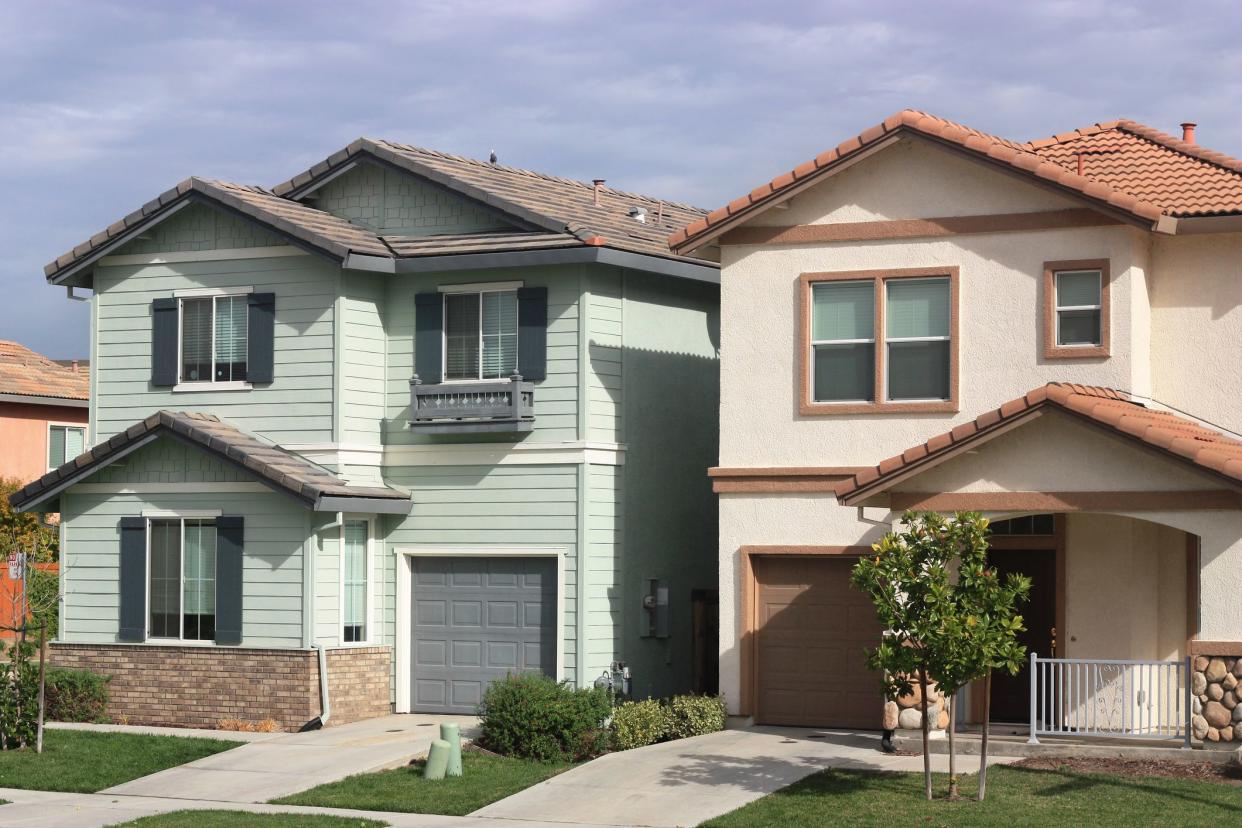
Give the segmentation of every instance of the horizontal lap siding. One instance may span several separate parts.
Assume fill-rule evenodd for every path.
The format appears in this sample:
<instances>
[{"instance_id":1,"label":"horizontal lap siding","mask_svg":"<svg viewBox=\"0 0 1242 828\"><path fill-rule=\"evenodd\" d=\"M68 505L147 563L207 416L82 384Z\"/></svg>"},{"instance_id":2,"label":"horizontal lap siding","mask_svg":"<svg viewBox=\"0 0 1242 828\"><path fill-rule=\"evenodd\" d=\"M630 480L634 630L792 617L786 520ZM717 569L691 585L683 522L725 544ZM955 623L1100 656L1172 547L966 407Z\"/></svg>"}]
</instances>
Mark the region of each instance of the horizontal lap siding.
<instances>
[{"instance_id":1,"label":"horizontal lap siding","mask_svg":"<svg viewBox=\"0 0 1242 828\"><path fill-rule=\"evenodd\" d=\"M637 598L627 602L623 597L620 575L623 546L623 519L621 515L622 476L621 467L598 465L586 466L588 477L586 512L586 536L588 553L586 557L586 603L587 669L592 676L606 669L613 660L624 659L623 632L623 612L628 607L638 611Z\"/></svg>"},{"instance_id":2,"label":"horizontal lap siding","mask_svg":"<svg viewBox=\"0 0 1242 828\"><path fill-rule=\"evenodd\" d=\"M385 290L379 277L351 273L343 282L341 394L342 398L342 442L376 445L380 443L385 406L385 332L380 308Z\"/></svg>"},{"instance_id":3,"label":"horizontal lap siding","mask_svg":"<svg viewBox=\"0 0 1242 828\"><path fill-rule=\"evenodd\" d=\"M99 267L95 276L98 311L94 439L101 442L159 409L211 412L245 430L279 442L326 442L332 440L334 310L339 268L315 255L274 258ZM256 291L276 294L274 382L247 391L179 392L151 387L151 303L154 298L172 296L174 291L189 288L251 287Z\"/></svg>"},{"instance_id":4,"label":"horizontal lap siding","mask_svg":"<svg viewBox=\"0 0 1242 828\"><path fill-rule=\"evenodd\" d=\"M623 442L622 334L623 318L622 285L620 271L614 268L595 268L591 272L587 321L589 369L587 375L588 413L588 440L607 442Z\"/></svg>"}]
</instances>

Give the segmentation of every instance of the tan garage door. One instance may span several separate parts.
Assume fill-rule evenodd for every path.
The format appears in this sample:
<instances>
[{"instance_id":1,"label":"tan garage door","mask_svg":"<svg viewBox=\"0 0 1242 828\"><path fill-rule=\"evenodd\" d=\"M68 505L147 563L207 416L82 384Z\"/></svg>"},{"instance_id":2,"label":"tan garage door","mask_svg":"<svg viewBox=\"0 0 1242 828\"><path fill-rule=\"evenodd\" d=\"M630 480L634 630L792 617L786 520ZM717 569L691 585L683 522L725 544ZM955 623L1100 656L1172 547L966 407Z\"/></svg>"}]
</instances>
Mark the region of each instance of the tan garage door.
<instances>
[{"instance_id":1,"label":"tan garage door","mask_svg":"<svg viewBox=\"0 0 1242 828\"><path fill-rule=\"evenodd\" d=\"M877 645L881 631L871 600L848 583L855 557L799 557L771 556L755 558L757 630L757 722L768 724L879 729L882 718L882 703L877 676L866 668L866 650Z\"/></svg>"}]
</instances>

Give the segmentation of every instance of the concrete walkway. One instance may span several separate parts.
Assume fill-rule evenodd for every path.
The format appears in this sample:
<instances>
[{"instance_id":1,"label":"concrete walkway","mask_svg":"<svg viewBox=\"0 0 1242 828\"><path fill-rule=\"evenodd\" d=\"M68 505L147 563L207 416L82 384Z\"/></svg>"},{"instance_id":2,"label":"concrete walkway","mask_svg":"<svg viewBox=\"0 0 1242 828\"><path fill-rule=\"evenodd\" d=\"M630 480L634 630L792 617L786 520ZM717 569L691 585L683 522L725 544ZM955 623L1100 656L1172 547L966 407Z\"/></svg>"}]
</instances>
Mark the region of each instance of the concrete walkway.
<instances>
[{"instance_id":1,"label":"concrete walkway","mask_svg":"<svg viewBox=\"0 0 1242 828\"><path fill-rule=\"evenodd\" d=\"M453 721L461 723L463 736L471 738L478 722L474 717L398 714L305 733L266 735L270 737L106 789L103 794L170 799L209 800L218 803L262 803L351 775L405 765L412 759L426 754L432 740L438 737L440 722Z\"/></svg>"},{"instance_id":2,"label":"concrete walkway","mask_svg":"<svg viewBox=\"0 0 1242 828\"><path fill-rule=\"evenodd\" d=\"M890 756L879 751L879 735L791 728L757 727L727 731L604 756L475 812L472 817L555 822L579 825L600 824L623 826L695 826L708 819L724 814L815 772L829 767L877 771L922 771L922 756ZM947 756L933 756L933 771L947 771ZM1018 761L1015 757L990 757L989 765ZM978 761L962 763L962 772L974 772Z\"/></svg>"}]
</instances>

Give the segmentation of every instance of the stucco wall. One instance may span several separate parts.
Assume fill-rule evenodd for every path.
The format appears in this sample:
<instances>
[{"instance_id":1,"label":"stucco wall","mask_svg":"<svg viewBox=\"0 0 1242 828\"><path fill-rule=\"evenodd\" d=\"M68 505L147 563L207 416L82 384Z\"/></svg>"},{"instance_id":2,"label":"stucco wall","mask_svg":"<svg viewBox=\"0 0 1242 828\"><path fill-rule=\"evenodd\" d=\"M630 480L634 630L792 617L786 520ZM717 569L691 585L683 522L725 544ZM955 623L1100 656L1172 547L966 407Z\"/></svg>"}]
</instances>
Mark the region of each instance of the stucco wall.
<instances>
[{"instance_id":1,"label":"stucco wall","mask_svg":"<svg viewBox=\"0 0 1242 828\"><path fill-rule=\"evenodd\" d=\"M0 403L0 446L4 447L0 454L0 478L15 478L24 484L48 472L48 422L86 424L88 411L85 407L77 408L9 403Z\"/></svg>"}]
</instances>

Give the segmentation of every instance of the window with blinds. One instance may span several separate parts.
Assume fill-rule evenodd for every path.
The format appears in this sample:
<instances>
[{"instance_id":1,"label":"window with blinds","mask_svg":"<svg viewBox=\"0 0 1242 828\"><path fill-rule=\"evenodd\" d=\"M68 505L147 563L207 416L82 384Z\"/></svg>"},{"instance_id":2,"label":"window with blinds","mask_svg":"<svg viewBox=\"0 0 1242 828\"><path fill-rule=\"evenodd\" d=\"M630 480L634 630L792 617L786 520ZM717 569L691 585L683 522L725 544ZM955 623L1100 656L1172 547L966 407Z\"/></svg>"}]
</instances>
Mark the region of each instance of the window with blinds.
<instances>
[{"instance_id":1,"label":"window with blinds","mask_svg":"<svg viewBox=\"0 0 1242 828\"><path fill-rule=\"evenodd\" d=\"M214 640L216 607L216 528L213 520L171 518L151 520L149 524L148 603L148 637L203 641Z\"/></svg>"},{"instance_id":2,"label":"window with blinds","mask_svg":"<svg viewBox=\"0 0 1242 828\"><path fill-rule=\"evenodd\" d=\"M180 382L234 382L247 380L247 336L248 298L243 295L194 298L181 299L181 363Z\"/></svg>"},{"instance_id":3,"label":"window with blinds","mask_svg":"<svg viewBox=\"0 0 1242 828\"><path fill-rule=\"evenodd\" d=\"M348 520L343 523L342 565L342 641L346 643L357 643L367 641L368 584L367 553L369 533L368 521L362 520Z\"/></svg>"},{"instance_id":4,"label":"window with blinds","mask_svg":"<svg viewBox=\"0 0 1242 828\"><path fill-rule=\"evenodd\" d=\"M74 459L85 450L85 428L61 425L50 425L48 435L48 469L54 469Z\"/></svg>"},{"instance_id":5,"label":"window with blinds","mask_svg":"<svg viewBox=\"0 0 1242 828\"><path fill-rule=\"evenodd\" d=\"M444 295L444 379L451 380L490 379L506 378L517 370L518 313L516 290L462 293L448 293Z\"/></svg>"},{"instance_id":6,"label":"window with blinds","mask_svg":"<svg viewBox=\"0 0 1242 828\"><path fill-rule=\"evenodd\" d=\"M820 402L867 401L874 399L875 353L874 281L866 280L818 283L812 286L811 340L813 365L813 399Z\"/></svg>"},{"instance_id":7,"label":"window with blinds","mask_svg":"<svg viewBox=\"0 0 1242 828\"><path fill-rule=\"evenodd\" d=\"M1056 271L1055 278L1056 304L1055 312L1056 328L1056 342L1058 347L1097 346L1101 345L1102 275L1101 270Z\"/></svg>"},{"instance_id":8,"label":"window with blinds","mask_svg":"<svg viewBox=\"0 0 1242 828\"><path fill-rule=\"evenodd\" d=\"M886 365L887 399L896 401L949 399L950 393L950 285L947 278L895 279L886 281L885 332L887 354Z\"/></svg>"}]
</instances>

